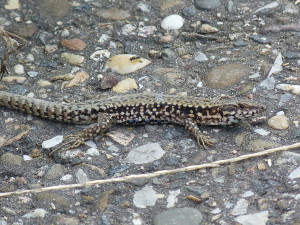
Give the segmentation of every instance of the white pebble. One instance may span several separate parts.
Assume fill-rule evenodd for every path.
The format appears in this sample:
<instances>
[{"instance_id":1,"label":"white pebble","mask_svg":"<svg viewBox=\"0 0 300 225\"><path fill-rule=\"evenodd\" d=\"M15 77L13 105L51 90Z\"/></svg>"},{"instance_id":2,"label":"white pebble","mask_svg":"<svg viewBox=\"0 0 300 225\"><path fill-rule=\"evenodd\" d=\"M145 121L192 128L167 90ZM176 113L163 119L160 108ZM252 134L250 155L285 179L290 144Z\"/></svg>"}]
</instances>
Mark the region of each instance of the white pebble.
<instances>
[{"instance_id":1,"label":"white pebble","mask_svg":"<svg viewBox=\"0 0 300 225\"><path fill-rule=\"evenodd\" d=\"M34 61L34 57L33 54L29 53L26 57L26 62L33 62Z\"/></svg>"},{"instance_id":2,"label":"white pebble","mask_svg":"<svg viewBox=\"0 0 300 225\"><path fill-rule=\"evenodd\" d=\"M32 160L32 157L28 155L23 155L23 160L26 161Z\"/></svg>"},{"instance_id":3,"label":"white pebble","mask_svg":"<svg viewBox=\"0 0 300 225\"><path fill-rule=\"evenodd\" d=\"M164 18L161 24L161 27L165 30L175 30L179 29L183 26L184 22L183 16L182 18L180 15L173 14L173 15L168 16Z\"/></svg>"},{"instance_id":4,"label":"white pebble","mask_svg":"<svg viewBox=\"0 0 300 225\"><path fill-rule=\"evenodd\" d=\"M197 85L197 88L202 88L203 86L203 82L200 81Z\"/></svg>"},{"instance_id":5,"label":"white pebble","mask_svg":"<svg viewBox=\"0 0 300 225\"><path fill-rule=\"evenodd\" d=\"M195 58L195 60L201 62L209 60L208 59L206 55L204 53L200 52L199 52Z\"/></svg>"},{"instance_id":6,"label":"white pebble","mask_svg":"<svg viewBox=\"0 0 300 225\"><path fill-rule=\"evenodd\" d=\"M269 134L270 134L270 132L261 128L257 129L255 129L254 132L255 132L261 135L261 136L265 136Z\"/></svg>"},{"instance_id":7,"label":"white pebble","mask_svg":"<svg viewBox=\"0 0 300 225\"><path fill-rule=\"evenodd\" d=\"M287 117L283 115L278 115L271 117L268 121L268 125L273 128L276 129L280 130L287 129L289 126L289 121Z\"/></svg>"},{"instance_id":8,"label":"white pebble","mask_svg":"<svg viewBox=\"0 0 300 225\"><path fill-rule=\"evenodd\" d=\"M88 149L86 153L91 156L99 156L100 154L100 152L95 148L92 148Z\"/></svg>"},{"instance_id":9,"label":"white pebble","mask_svg":"<svg viewBox=\"0 0 300 225\"><path fill-rule=\"evenodd\" d=\"M42 148L47 149L48 149L57 145L61 143L62 143L63 139L63 136L61 135L57 135L59 136L56 136L48 140L42 142Z\"/></svg>"},{"instance_id":10,"label":"white pebble","mask_svg":"<svg viewBox=\"0 0 300 225\"><path fill-rule=\"evenodd\" d=\"M94 60L95 61L101 61L105 59L105 58L109 58L110 57L110 53L109 51L104 49L105 50L98 50L93 53L90 57L90 59Z\"/></svg>"},{"instance_id":11,"label":"white pebble","mask_svg":"<svg viewBox=\"0 0 300 225\"><path fill-rule=\"evenodd\" d=\"M42 208L38 208L34 210L33 211L22 216L22 217L29 218L44 218L47 213L47 211Z\"/></svg>"},{"instance_id":12,"label":"white pebble","mask_svg":"<svg viewBox=\"0 0 300 225\"><path fill-rule=\"evenodd\" d=\"M68 174L67 174L63 176L62 176L60 180L63 181L70 181L72 179L72 175Z\"/></svg>"},{"instance_id":13,"label":"white pebble","mask_svg":"<svg viewBox=\"0 0 300 225\"><path fill-rule=\"evenodd\" d=\"M279 116L285 115L284 111L280 111L275 114Z\"/></svg>"},{"instance_id":14,"label":"white pebble","mask_svg":"<svg viewBox=\"0 0 300 225\"><path fill-rule=\"evenodd\" d=\"M69 30L65 29L61 32L61 37L68 37L70 34Z\"/></svg>"},{"instance_id":15,"label":"white pebble","mask_svg":"<svg viewBox=\"0 0 300 225\"><path fill-rule=\"evenodd\" d=\"M34 71L31 71L27 72L27 74L29 77L33 77L32 78L37 76L38 74L38 72Z\"/></svg>"},{"instance_id":16,"label":"white pebble","mask_svg":"<svg viewBox=\"0 0 300 225\"><path fill-rule=\"evenodd\" d=\"M15 73L20 74L24 74L25 70L24 72L24 66L20 64L18 64L14 66L14 69Z\"/></svg>"}]
</instances>

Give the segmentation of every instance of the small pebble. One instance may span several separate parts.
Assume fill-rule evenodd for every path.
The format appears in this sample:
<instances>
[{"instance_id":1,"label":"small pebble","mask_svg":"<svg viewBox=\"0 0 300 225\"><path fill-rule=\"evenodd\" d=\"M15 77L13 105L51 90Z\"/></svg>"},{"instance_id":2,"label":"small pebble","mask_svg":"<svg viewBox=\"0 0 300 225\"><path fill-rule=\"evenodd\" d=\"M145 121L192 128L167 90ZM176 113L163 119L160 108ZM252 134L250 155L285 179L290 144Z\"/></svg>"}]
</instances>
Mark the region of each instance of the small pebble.
<instances>
[{"instance_id":1,"label":"small pebble","mask_svg":"<svg viewBox=\"0 0 300 225\"><path fill-rule=\"evenodd\" d=\"M15 73L20 74L24 74L25 73L24 66L20 64L18 64L14 66L14 69Z\"/></svg>"},{"instance_id":2,"label":"small pebble","mask_svg":"<svg viewBox=\"0 0 300 225\"><path fill-rule=\"evenodd\" d=\"M28 71L27 74L29 77L33 77L32 78L37 76L38 74L38 72L34 71Z\"/></svg>"},{"instance_id":3,"label":"small pebble","mask_svg":"<svg viewBox=\"0 0 300 225\"><path fill-rule=\"evenodd\" d=\"M208 59L206 55L204 53L200 52L199 52L195 58L195 60L201 62L209 60Z\"/></svg>"},{"instance_id":4,"label":"small pebble","mask_svg":"<svg viewBox=\"0 0 300 225\"><path fill-rule=\"evenodd\" d=\"M34 62L35 59L34 58L33 54L29 53L26 57L25 59L25 63Z\"/></svg>"},{"instance_id":5,"label":"small pebble","mask_svg":"<svg viewBox=\"0 0 300 225\"><path fill-rule=\"evenodd\" d=\"M280 130L287 129L289 126L289 122L288 118L284 115L277 115L272 117L268 120L268 124L271 128Z\"/></svg>"},{"instance_id":6,"label":"small pebble","mask_svg":"<svg viewBox=\"0 0 300 225\"><path fill-rule=\"evenodd\" d=\"M257 166L258 170L262 171L266 170L266 165L263 163L258 163Z\"/></svg>"},{"instance_id":7,"label":"small pebble","mask_svg":"<svg viewBox=\"0 0 300 225\"><path fill-rule=\"evenodd\" d=\"M201 32L204 33L214 33L218 32L218 29L214 27L209 25L210 24L203 24L200 29Z\"/></svg>"},{"instance_id":8,"label":"small pebble","mask_svg":"<svg viewBox=\"0 0 300 225\"><path fill-rule=\"evenodd\" d=\"M34 210L33 211L22 216L22 217L29 218L44 218L47 213L47 211L42 208L38 208Z\"/></svg>"},{"instance_id":9,"label":"small pebble","mask_svg":"<svg viewBox=\"0 0 300 225\"><path fill-rule=\"evenodd\" d=\"M81 51L86 48L86 43L80 39L76 39L78 38L74 39L64 39L60 41L60 44L65 47L71 50L77 51Z\"/></svg>"},{"instance_id":10,"label":"small pebble","mask_svg":"<svg viewBox=\"0 0 300 225\"><path fill-rule=\"evenodd\" d=\"M56 136L48 140L42 142L42 148L47 149L48 149L57 145L61 143L62 143L63 139L63 136L61 135L57 135L59 136Z\"/></svg>"},{"instance_id":11,"label":"small pebble","mask_svg":"<svg viewBox=\"0 0 300 225\"><path fill-rule=\"evenodd\" d=\"M138 7L136 8L142 12L146 13L150 12L150 6L142 2L139 2L136 7Z\"/></svg>"},{"instance_id":12,"label":"small pebble","mask_svg":"<svg viewBox=\"0 0 300 225\"><path fill-rule=\"evenodd\" d=\"M243 194L242 198L243 196L244 198L253 196L255 194L251 191L247 191Z\"/></svg>"},{"instance_id":13,"label":"small pebble","mask_svg":"<svg viewBox=\"0 0 300 225\"><path fill-rule=\"evenodd\" d=\"M272 75L271 77L269 77L262 81L258 86L260 88L268 90L273 90L275 87L276 80L275 79Z\"/></svg>"},{"instance_id":14,"label":"small pebble","mask_svg":"<svg viewBox=\"0 0 300 225\"><path fill-rule=\"evenodd\" d=\"M161 23L161 27L165 30L176 30L180 29L183 25L184 24L184 20L180 15L174 14L169 16L168 16L163 19Z\"/></svg>"},{"instance_id":15,"label":"small pebble","mask_svg":"<svg viewBox=\"0 0 300 225\"><path fill-rule=\"evenodd\" d=\"M103 77L100 82L100 89L104 90L105 89L109 89L115 86L119 81L116 76L112 75L108 75L104 77Z\"/></svg>"},{"instance_id":16,"label":"small pebble","mask_svg":"<svg viewBox=\"0 0 300 225\"><path fill-rule=\"evenodd\" d=\"M68 37L70 34L69 30L65 29L61 32L61 37Z\"/></svg>"},{"instance_id":17,"label":"small pebble","mask_svg":"<svg viewBox=\"0 0 300 225\"><path fill-rule=\"evenodd\" d=\"M63 53L62 52L61 56L65 61L72 65L81 65L84 61L84 57L82 56L70 53L65 53L67 52Z\"/></svg>"},{"instance_id":18,"label":"small pebble","mask_svg":"<svg viewBox=\"0 0 300 225\"><path fill-rule=\"evenodd\" d=\"M195 15L196 11L196 9L192 6L187 6L189 7L185 7L182 11L183 15L187 17L193 17Z\"/></svg>"},{"instance_id":19,"label":"small pebble","mask_svg":"<svg viewBox=\"0 0 300 225\"><path fill-rule=\"evenodd\" d=\"M260 44L267 44L271 42L271 40L263 36L257 35L253 35L249 37L250 39Z\"/></svg>"},{"instance_id":20,"label":"small pebble","mask_svg":"<svg viewBox=\"0 0 300 225\"><path fill-rule=\"evenodd\" d=\"M174 208L160 212L160 213L154 216L153 221L153 225L197 225L204 224L203 222L202 224L203 217L202 213L196 208L182 207L184 208Z\"/></svg>"},{"instance_id":21,"label":"small pebble","mask_svg":"<svg viewBox=\"0 0 300 225\"><path fill-rule=\"evenodd\" d=\"M93 156L99 156L100 154L99 150L95 148L89 148L86 152L88 155Z\"/></svg>"},{"instance_id":22,"label":"small pebble","mask_svg":"<svg viewBox=\"0 0 300 225\"><path fill-rule=\"evenodd\" d=\"M8 83L15 82L21 84L25 82L26 81L26 77L16 76L6 76L8 77L3 77L1 81L6 82L10 82Z\"/></svg>"},{"instance_id":23,"label":"small pebble","mask_svg":"<svg viewBox=\"0 0 300 225\"><path fill-rule=\"evenodd\" d=\"M38 80L37 84L41 87L44 87L52 85L52 83L46 80L41 80L43 79L39 80Z\"/></svg>"},{"instance_id":24,"label":"small pebble","mask_svg":"<svg viewBox=\"0 0 300 225\"><path fill-rule=\"evenodd\" d=\"M20 4L19 0L8 0L6 5L4 5L5 9L9 10L13 10L20 9Z\"/></svg>"},{"instance_id":25,"label":"small pebble","mask_svg":"<svg viewBox=\"0 0 300 225\"><path fill-rule=\"evenodd\" d=\"M131 78L128 78L118 82L112 89L112 91L119 93L123 93L127 92L131 90L138 89L138 88L137 84L135 80Z\"/></svg>"},{"instance_id":26,"label":"small pebble","mask_svg":"<svg viewBox=\"0 0 300 225\"><path fill-rule=\"evenodd\" d=\"M194 3L197 8L207 10L212 10L217 8L222 5L220 0L195 0L195 2Z\"/></svg>"},{"instance_id":27,"label":"small pebble","mask_svg":"<svg viewBox=\"0 0 300 225\"><path fill-rule=\"evenodd\" d=\"M287 59L300 59L300 52L288 52L284 54L284 57Z\"/></svg>"},{"instance_id":28,"label":"small pebble","mask_svg":"<svg viewBox=\"0 0 300 225\"><path fill-rule=\"evenodd\" d=\"M32 160L32 157L28 155L23 155L23 159L24 161L28 161Z\"/></svg>"},{"instance_id":29,"label":"small pebble","mask_svg":"<svg viewBox=\"0 0 300 225\"><path fill-rule=\"evenodd\" d=\"M234 220L243 225L266 225L268 220L268 211L261 211L263 212L253 213L254 214L241 215L235 218Z\"/></svg>"},{"instance_id":30,"label":"small pebble","mask_svg":"<svg viewBox=\"0 0 300 225\"><path fill-rule=\"evenodd\" d=\"M101 61L110 57L110 53L109 51L104 49L105 50L98 50L91 54L93 55L90 56L90 60L91 59L95 61Z\"/></svg>"},{"instance_id":31,"label":"small pebble","mask_svg":"<svg viewBox=\"0 0 300 225\"><path fill-rule=\"evenodd\" d=\"M263 136L269 135L270 133L270 132L264 129L261 128L257 129L256 129L253 131Z\"/></svg>"},{"instance_id":32,"label":"small pebble","mask_svg":"<svg viewBox=\"0 0 300 225\"><path fill-rule=\"evenodd\" d=\"M238 41L233 42L233 45L236 47L243 47L248 45L249 44L241 40L236 40Z\"/></svg>"},{"instance_id":33,"label":"small pebble","mask_svg":"<svg viewBox=\"0 0 300 225\"><path fill-rule=\"evenodd\" d=\"M58 46L56 45L45 45L44 49L46 54L50 54L55 52L56 50L57 52Z\"/></svg>"},{"instance_id":34,"label":"small pebble","mask_svg":"<svg viewBox=\"0 0 300 225\"><path fill-rule=\"evenodd\" d=\"M260 74L258 73L254 73L248 77L251 79L259 78L260 76Z\"/></svg>"}]
</instances>

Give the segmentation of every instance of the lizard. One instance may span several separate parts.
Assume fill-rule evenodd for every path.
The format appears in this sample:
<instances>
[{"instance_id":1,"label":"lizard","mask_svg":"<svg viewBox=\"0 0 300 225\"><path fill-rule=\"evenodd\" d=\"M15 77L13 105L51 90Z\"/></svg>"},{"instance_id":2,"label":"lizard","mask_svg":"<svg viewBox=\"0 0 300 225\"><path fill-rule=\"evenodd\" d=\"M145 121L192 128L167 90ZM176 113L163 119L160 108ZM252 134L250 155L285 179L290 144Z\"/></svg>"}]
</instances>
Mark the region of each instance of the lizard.
<instances>
[{"instance_id":1,"label":"lizard","mask_svg":"<svg viewBox=\"0 0 300 225\"><path fill-rule=\"evenodd\" d=\"M66 136L61 146L49 154L60 149L67 150L75 148L81 145L86 141L100 134L104 134L109 127L114 124L127 124L131 125L151 123L152 124L171 123L183 126L195 137L199 145L208 146L213 145L214 141L208 136L201 132L199 125L232 125L249 118L255 119L267 108L263 105L249 101L213 99L214 100L196 97L159 94L129 94L113 96L101 99L86 101L82 103L60 103L42 100L21 95L0 91L0 107L4 107L42 118L60 122L75 124L85 124L90 125L77 134Z\"/></svg>"}]
</instances>

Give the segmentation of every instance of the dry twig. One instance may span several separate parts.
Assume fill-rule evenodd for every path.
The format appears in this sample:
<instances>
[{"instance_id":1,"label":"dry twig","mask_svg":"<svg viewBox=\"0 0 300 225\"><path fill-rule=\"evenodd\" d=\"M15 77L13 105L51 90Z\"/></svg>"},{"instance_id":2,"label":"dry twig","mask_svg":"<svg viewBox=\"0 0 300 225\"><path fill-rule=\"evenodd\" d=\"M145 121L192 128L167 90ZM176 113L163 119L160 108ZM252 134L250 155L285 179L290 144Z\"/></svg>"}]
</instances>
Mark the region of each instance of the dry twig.
<instances>
[{"instance_id":1,"label":"dry twig","mask_svg":"<svg viewBox=\"0 0 300 225\"><path fill-rule=\"evenodd\" d=\"M3 146L11 145L13 143L18 141L22 138L29 133L30 129L30 126L26 125L25 127L25 131L22 132L16 136L7 140L2 144L0 144L0 147L5 147Z\"/></svg>"},{"instance_id":2,"label":"dry twig","mask_svg":"<svg viewBox=\"0 0 300 225\"><path fill-rule=\"evenodd\" d=\"M19 195L23 194L36 193L44 192L48 191L61 190L77 188L81 188L89 186L104 184L111 183L115 183L128 181L133 179L144 178L150 178L159 176L164 175L173 174L179 172L184 172L197 170L207 168L219 167L220 165L225 164L241 161L248 159L262 156L281 151L284 151L297 148L300 148L300 142L293 144L270 149L263 151L246 155L242 155L238 157L221 160L215 161L211 163L190 166L171 170L164 170L146 174L131 175L117 178L106 179L102 180L96 180L83 183L74 184L66 185L60 185L41 188L37 189L27 190L21 190L12 192L0 193L0 197L6 197L14 195Z\"/></svg>"}]
</instances>

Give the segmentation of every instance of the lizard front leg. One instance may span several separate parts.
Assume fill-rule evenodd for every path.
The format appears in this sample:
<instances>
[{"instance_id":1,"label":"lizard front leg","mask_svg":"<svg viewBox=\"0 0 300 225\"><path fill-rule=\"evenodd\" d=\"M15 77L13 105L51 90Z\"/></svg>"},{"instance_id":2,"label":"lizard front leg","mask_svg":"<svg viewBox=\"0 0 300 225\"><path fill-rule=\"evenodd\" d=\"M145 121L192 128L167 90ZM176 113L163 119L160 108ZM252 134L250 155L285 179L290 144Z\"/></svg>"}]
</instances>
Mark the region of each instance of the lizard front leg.
<instances>
[{"instance_id":1,"label":"lizard front leg","mask_svg":"<svg viewBox=\"0 0 300 225\"><path fill-rule=\"evenodd\" d=\"M199 145L201 145L204 147L208 146L212 146L214 143L214 141L208 136L203 134L195 121L189 118L177 118L172 120L174 123L182 125L195 137Z\"/></svg>"},{"instance_id":2,"label":"lizard front leg","mask_svg":"<svg viewBox=\"0 0 300 225\"><path fill-rule=\"evenodd\" d=\"M50 153L49 155L51 155L56 152L60 150L62 151L66 151L77 147L81 145L86 141L91 139L96 136L100 134L102 134L112 125L114 118L113 114L103 113L99 113L97 122L90 125L77 134L73 135L69 135L65 137L63 141L64 143ZM72 139L68 142L67 139Z\"/></svg>"},{"instance_id":3,"label":"lizard front leg","mask_svg":"<svg viewBox=\"0 0 300 225\"><path fill-rule=\"evenodd\" d=\"M190 119L186 119L184 124L186 129L190 131L190 132L196 139L199 145L203 145L201 146L206 147L206 145L211 146L215 143L214 142L209 136L203 134L199 128L196 122Z\"/></svg>"}]
</instances>

